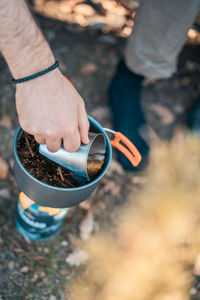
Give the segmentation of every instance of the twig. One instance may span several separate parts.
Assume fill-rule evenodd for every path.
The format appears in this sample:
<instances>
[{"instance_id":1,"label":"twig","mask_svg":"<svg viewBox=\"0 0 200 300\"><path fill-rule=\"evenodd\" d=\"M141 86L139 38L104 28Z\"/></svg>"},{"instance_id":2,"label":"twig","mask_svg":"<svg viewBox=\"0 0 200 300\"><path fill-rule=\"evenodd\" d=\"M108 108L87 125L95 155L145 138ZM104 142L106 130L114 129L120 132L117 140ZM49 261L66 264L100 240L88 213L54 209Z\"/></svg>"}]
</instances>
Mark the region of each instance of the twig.
<instances>
[{"instance_id":1,"label":"twig","mask_svg":"<svg viewBox=\"0 0 200 300\"><path fill-rule=\"evenodd\" d=\"M56 178L59 183L64 187L66 187L64 182L59 179L61 178L56 177L58 178Z\"/></svg>"},{"instance_id":2,"label":"twig","mask_svg":"<svg viewBox=\"0 0 200 300\"><path fill-rule=\"evenodd\" d=\"M71 186L71 187L75 187L74 183L73 185L65 176L65 182Z\"/></svg>"},{"instance_id":3,"label":"twig","mask_svg":"<svg viewBox=\"0 0 200 300\"><path fill-rule=\"evenodd\" d=\"M28 140L28 138L25 132L25 139L29 150L32 157L34 157L34 154L31 148L30 144Z\"/></svg>"},{"instance_id":4,"label":"twig","mask_svg":"<svg viewBox=\"0 0 200 300\"><path fill-rule=\"evenodd\" d=\"M64 176L63 178L62 172L60 166L58 167L58 171L62 181L64 181Z\"/></svg>"}]
</instances>

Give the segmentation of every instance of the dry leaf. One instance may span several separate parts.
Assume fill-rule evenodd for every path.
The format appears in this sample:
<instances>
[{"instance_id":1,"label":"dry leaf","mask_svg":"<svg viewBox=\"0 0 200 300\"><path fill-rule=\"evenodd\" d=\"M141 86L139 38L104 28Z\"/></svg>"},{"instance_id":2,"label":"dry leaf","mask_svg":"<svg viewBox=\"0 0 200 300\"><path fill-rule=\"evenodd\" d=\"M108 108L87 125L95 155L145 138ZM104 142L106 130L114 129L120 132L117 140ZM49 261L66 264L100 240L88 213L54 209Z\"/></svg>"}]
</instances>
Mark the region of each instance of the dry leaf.
<instances>
[{"instance_id":1,"label":"dry leaf","mask_svg":"<svg viewBox=\"0 0 200 300\"><path fill-rule=\"evenodd\" d=\"M49 248L45 247L44 249L44 253L48 254L50 252Z\"/></svg>"},{"instance_id":2,"label":"dry leaf","mask_svg":"<svg viewBox=\"0 0 200 300\"><path fill-rule=\"evenodd\" d=\"M35 273L30 281L34 283L35 282L38 280L38 273Z\"/></svg>"},{"instance_id":3,"label":"dry leaf","mask_svg":"<svg viewBox=\"0 0 200 300\"><path fill-rule=\"evenodd\" d=\"M0 179L6 179L8 172L9 167L6 161L1 158L0 159Z\"/></svg>"},{"instance_id":4,"label":"dry leaf","mask_svg":"<svg viewBox=\"0 0 200 300\"><path fill-rule=\"evenodd\" d=\"M20 272L25 274L29 272L29 267L27 266L23 266L20 270Z\"/></svg>"},{"instance_id":5,"label":"dry leaf","mask_svg":"<svg viewBox=\"0 0 200 300\"><path fill-rule=\"evenodd\" d=\"M44 278L46 275L44 271L39 271L38 275L39 275L40 278Z\"/></svg>"},{"instance_id":6,"label":"dry leaf","mask_svg":"<svg viewBox=\"0 0 200 300\"><path fill-rule=\"evenodd\" d=\"M65 260L70 266L74 266L78 267L82 265L86 262L88 258L88 254L85 251L81 250L76 250L68 256Z\"/></svg>"},{"instance_id":7,"label":"dry leaf","mask_svg":"<svg viewBox=\"0 0 200 300\"><path fill-rule=\"evenodd\" d=\"M61 245L64 247L66 247L70 244L66 241L64 239L61 243Z\"/></svg>"},{"instance_id":8,"label":"dry leaf","mask_svg":"<svg viewBox=\"0 0 200 300\"><path fill-rule=\"evenodd\" d=\"M96 72L98 68L98 67L95 63L89 62L91 63L88 63L81 67L80 70L81 73L86 75L90 75Z\"/></svg>"},{"instance_id":9,"label":"dry leaf","mask_svg":"<svg viewBox=\"0 0 200 300\"><path fill-rule=\"evenodd\" d=\"M10 128L12 127L12 123L11 119L8 115L4 115L0 121L0 126L2 126L9 129Z\"/></svg>"},{"instance_id":10,"label":"dry leaf","mask_svg":"<svg viewBox=\"0 0 200 300\"><path fill-rule=\"evenodd\" d=\"M131 180L133 184L140 185L146 184L147 182L147 177L141 176L133 176L132 180Z\"/></svg>"},{"instance_id":11,"label":"dry leaf","mask_svg":"<svg viewBox=\"0 0 200 300\"><path fill-rule=\"evenodd\" d=\"M49 300L57 300L56 296L52 295L50 295Z\"/></svg>"},{"instance_id":12,"label":"dry leaf","mask_svg":"<svg viewBox=\"0 0 200 300\"><path fill-rule=\"evenodd\" d=\"M91 202L88 200L86 200L82 202L79 204L79 207L83 209L88 211L89 209L90 211L91 206Z\"/></svg>"},{"instance_id":13,"label":"dry leaf","mask_svg":"<svg viewBox=\"0 0 200 300\"><path fill-rule=\"evenodd\" d=\"M116 1L108 0L104 0L102 3L102 5L107 12L111 12L114 13L119 16L123 16L126 15L126 9L118 3Z\"/></svg>"},{"instance_id":14,"label":"dry leaf","mask_svg":"<svg viewBox=\"0 0 200 300\"><path fill-rule=\"evenodd\" d=\"M80 4L76 6L75 5L74 12L75 12L84 16L88 16L87 17L94 15L95 13L94 9L90 6L86 4Z\"/></svg>"},{"instance_id":15,"label":"dry leaf","mask_svg":"<svg viewBox=\"0 0 200 300\"><path fill-rule=\"evenodd\" d=\"M10 191L6 188L2 188L4 189L0 189L0 197L5 198L9 198L10 196Z\"/></svg>"},{"instance_id":16,"label":"dry leaf","mask_svg":"<svg viewBox=\"0 0 200 300\"><path fill-rule=\"evenodd\" d=\"M120 186L113 180L107 178L103 178L102 180L104 184L104 192L108 192L113 196L117 198L120 196Z\"/></svg>"},{"instance_id":17,"label":"dry leaf","mask_svg":"<svg viewBox=\"0 0 200 300\"><path fill-rule=\"evenodd\" d=\"M89 239L94 229L94 218L92 212L89 211L88 213L81 223L79 227L80 231L80 237L84 240L85 240Z\"/></svg>"},{"instance_id":18,"label":"dry leaf","mask_svg":"<svg viewBox=\"0 0 200 300\"><path fill-rule=\"evenodd\" d=\"M168 125L172 123L173 121L174 123L175 118L174 114L168 109L165 107L159 104L153 104L152 106L151 104L151 108L160 118L160 120L163 125Z\"/></svg>"},{"instance_id":19,"label":"dry leaf","mask_svg":"<svg viewBox=\"0 0 200 300\"><path fill-rule=\"evenodd\" d=\"M122 28L126 22L126 18L122 15L118 15L118 14L112 12L108 12L106 16L106 19L108 26L109 27L114 30L118 30Z\"/></svg>"}]
</instances>

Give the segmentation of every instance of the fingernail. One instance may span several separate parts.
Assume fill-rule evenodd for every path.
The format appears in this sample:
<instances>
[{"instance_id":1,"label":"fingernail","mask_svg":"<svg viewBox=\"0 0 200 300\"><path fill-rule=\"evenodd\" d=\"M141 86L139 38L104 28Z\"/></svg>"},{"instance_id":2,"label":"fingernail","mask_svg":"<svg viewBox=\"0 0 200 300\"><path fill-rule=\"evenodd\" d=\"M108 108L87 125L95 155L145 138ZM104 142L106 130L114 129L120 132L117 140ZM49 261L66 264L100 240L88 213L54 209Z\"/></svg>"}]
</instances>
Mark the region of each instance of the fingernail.
<instances>
[{"instance_id":1,"label":"fingernail","mask_svg":"<svg viewBox=\"0 0 200 300\"><path fill-rule=\"evenodd\" d=\"M89 139L87 135L85 138L84 136L84 143L88 144L89 143Z\"/></svg>"}]
</instances>

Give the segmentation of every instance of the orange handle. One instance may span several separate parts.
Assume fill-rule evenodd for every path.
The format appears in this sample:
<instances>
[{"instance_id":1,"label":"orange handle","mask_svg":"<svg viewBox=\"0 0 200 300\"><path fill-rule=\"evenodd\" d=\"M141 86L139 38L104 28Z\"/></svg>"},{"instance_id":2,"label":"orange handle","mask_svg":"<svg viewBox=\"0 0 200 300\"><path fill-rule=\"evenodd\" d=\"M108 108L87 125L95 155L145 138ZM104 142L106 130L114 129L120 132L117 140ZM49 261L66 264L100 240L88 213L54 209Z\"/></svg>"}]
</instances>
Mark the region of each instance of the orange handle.
<instances>
[{"instance_id":1,"label":"orange handle","mask_svg":"<svg viewBox=\"0 0 200 300\"><path fill-rule=\"evenodd\" d=\"M120 151L127 157L134 167L137 167L141 161L142 157L140 153L131 141L125 136L121 133L119 132L115 132L115 136L113 140L111 140L111 145ZM126 145L124 147L120 142L122 142Z\"/></svg>"}]
</instances>

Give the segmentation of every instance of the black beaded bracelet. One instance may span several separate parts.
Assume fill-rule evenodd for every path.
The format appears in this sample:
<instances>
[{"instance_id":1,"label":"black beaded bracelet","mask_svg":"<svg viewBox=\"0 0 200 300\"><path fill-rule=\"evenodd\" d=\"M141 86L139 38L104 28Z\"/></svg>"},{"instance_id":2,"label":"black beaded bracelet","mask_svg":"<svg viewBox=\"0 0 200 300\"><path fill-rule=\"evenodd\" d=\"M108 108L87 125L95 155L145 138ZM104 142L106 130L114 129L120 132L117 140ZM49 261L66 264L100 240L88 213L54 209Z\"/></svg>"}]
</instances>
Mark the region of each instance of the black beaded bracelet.
<instances>
[{"instance_id":1,"label":"black beaded bracelet","mask_svg":"<svg viewBox=\"0 0 200 300\"><path fill-rule=\"evenodd\" d=\"M42 71L36 73L32 75L24 77L25 78L16 79L12 78L12 82L16 84L21 83L34 79L47 73L53 70L59 66L59 62L57 60L53 65L46 69Z\"/></svg>"}]
</instances>

